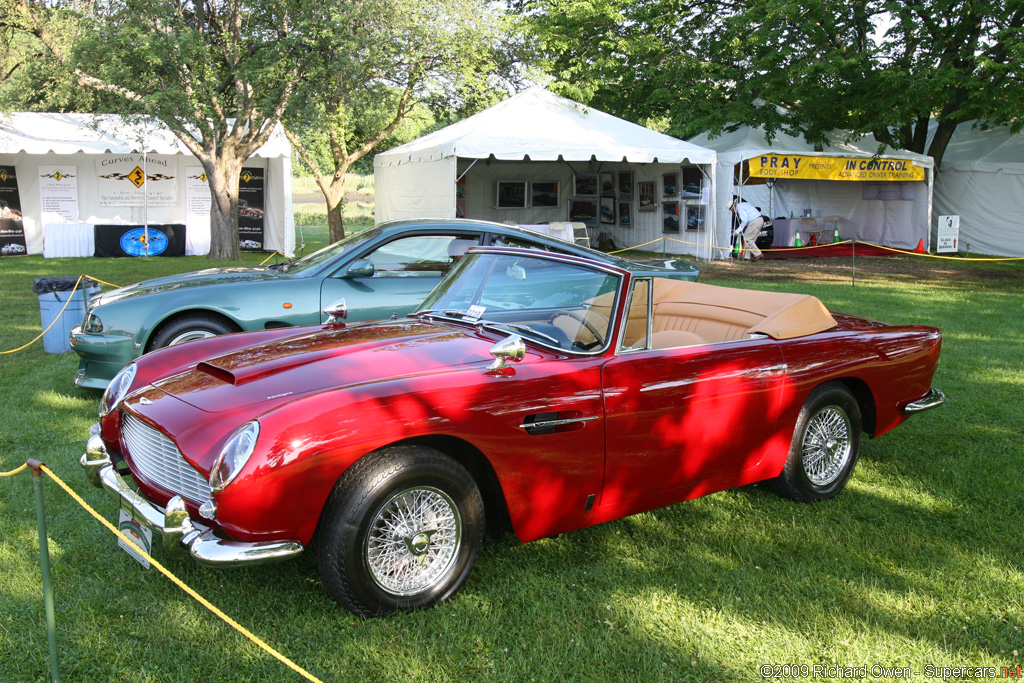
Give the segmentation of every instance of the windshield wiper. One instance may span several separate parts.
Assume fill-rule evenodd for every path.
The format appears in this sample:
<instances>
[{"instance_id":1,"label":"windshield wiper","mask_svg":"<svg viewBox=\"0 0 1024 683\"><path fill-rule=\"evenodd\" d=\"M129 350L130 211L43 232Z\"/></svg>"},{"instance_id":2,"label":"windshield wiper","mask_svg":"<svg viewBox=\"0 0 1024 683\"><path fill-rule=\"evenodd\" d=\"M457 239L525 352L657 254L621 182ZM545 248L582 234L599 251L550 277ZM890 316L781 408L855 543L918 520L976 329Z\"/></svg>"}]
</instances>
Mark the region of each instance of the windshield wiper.
<instances>
[{"instance_id":1,"label":"windshield wiper","mask_svg":"<svg viewBox=\"0 0 1024 683\"><path fill-rule=\"evenodd\" d=\"M540 337L551 342L557 346L561 345L560 344L559 340L545 333L538 331L527 325L523 324L518 324L508 323L503 325L505 326L518 331L525 332L536 337Z\"/></svg>"}]
</instances>

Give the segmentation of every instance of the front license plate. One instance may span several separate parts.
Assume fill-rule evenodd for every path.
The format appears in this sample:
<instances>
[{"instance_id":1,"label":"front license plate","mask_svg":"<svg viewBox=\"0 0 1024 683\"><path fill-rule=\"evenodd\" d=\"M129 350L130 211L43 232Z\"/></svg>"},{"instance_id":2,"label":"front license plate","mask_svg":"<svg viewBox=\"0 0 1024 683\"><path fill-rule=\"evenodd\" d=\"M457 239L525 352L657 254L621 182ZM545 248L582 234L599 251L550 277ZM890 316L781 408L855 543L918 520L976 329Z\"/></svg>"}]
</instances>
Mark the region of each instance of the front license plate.
<instances>
[{"instance_id":1,"label":"front license plate","mask_svg":"<svg viewBox=\"0 0 1024 683\"><path fill-rule=\"evenodd\" d=\"M118 529L140 547L148 554L152 555L152 530L141 524L125 509L119 507ZM139 553L137 549L129 545L119 538L118 545L129 555L137 561L146 569L150 569L150 562Z\"/></svg>"}]
</instances>

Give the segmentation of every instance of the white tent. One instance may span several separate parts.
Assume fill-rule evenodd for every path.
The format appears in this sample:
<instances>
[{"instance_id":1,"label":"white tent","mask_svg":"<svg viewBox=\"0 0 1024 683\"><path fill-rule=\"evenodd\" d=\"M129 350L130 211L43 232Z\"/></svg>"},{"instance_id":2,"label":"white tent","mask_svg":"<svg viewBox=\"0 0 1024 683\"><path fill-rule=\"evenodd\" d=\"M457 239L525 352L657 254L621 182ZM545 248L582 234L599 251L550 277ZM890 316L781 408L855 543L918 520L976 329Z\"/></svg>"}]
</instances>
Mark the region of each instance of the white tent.
<instances>
[{"instance_id":1,"label":"white tent","mask_svg":"<svg viewBox=\"0 0 1024 683\"><path fill-rule=\"evenodd\" d=\"M186 225L186 254L208 254L210 245L209 194L202 196L204 181L200 162L158 121L134 124L116 115L37 113L15 113L0 118L0 167L15 168L28 253L43 253L44 225L134 224L147 225L174 223ZM292 255L295 243L291 190L291 147L279 125L269 140L244 166L264 171L264 248ZM104 196L100 188L103 164L132 155L151 177L158 172L165 178L174 178L172 196L150 201L148 180L139 191L147 194L142 204L132 199L120 205ZM74 176L62 207L43 206L54 199L40 188L51 168L64 169L60 177ZM191 174L196 180L186 180Z\"/></svg>"},{"instance_id":2,"label":"white tent","mask_svg":"<svg viewBox=\"0 0 1024 683\"><path fill-rule=\"evenodd\" d=\"M959 250L968 252L1013 257L1024 257L1024 214L1020 211L1024 192L1024 134L1012 134L1008 126L984 130L974 127L974 121L958 126L944 154L935 185L935 214L940 215L959 215L960 219Z\"/></svg>"},{"instance_id":3,"label":"white tent","mask_svg":"<svg viewBox=\"0 0 1024 683\"><path fill-rule=\"evenodd\" d=\"M686 232L666 234L663 207L675 200L676 230L688 204L703 208L712 193L705 191L701 199L700 184L707 188L716 162L715 152L662 134L558 96L540 88L531 88L478 114L409 143L375 156L376 220L422 217L465 217L533 225L571 220L572 213L592 204L604 211L591 221L591 234L606 233L620 246L641 244L665 236L680 238L665 245L673 253L696 253L697 246L684 243ZM679 180L685 170L697 174L697 190L685 199ZM640 208L639 189L651 187L655 202ZM597 176L594 192L580 192L581 180ZM704 231L694 231L690 236L694 243L704 240ZM664 179L676 173L676 184Z\"/></svg>"},{"instance_id":4,"label":"white tent","mask_svg":"<svg viewBox=\"0 0 1024 683\"><path fill-rule=\"evenodd\" d=\"M719 157L719 176L716 183L718 213L715 233L721 256L730 242L731 216L726 207L733 193L760 207L765 215L783 220L808 214L822 226L826 217L839 216L838 228L843 239L855 239L885 246L914 249L922 238L928 246L931 220L933 163L931 157L901 150L889 150L877 157L877 147L865 140L855 143L845 142L837 135L830 136L829 144L819 151L804 140L780 133L769 144L761 128L743 127L713 139L705 134L691 138L690 142L717 150ZM780 243L780 234L792 239L794 231L777 229L775 247L793 245Z\"/></svg>"}]
</instances>

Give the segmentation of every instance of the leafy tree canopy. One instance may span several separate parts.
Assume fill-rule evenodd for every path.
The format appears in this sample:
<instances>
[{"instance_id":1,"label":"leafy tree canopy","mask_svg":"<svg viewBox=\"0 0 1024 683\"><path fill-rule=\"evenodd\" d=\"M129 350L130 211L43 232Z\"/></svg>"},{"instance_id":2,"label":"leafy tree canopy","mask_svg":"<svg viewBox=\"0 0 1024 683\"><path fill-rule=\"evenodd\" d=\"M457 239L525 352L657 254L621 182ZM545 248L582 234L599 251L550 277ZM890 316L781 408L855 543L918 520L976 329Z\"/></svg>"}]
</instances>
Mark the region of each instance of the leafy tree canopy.
<instances>
[{"instance_id":1,"label":"leafy tree canopy","mask_svg":"<svg viewBox=\"0 0 1024 683\"><path fill-rule=\"evenodd\" d=\"M704 131L715 133L743 124L764 126L770 136L781 129L820 143L826 130L848 130L853 137L871 134L882 144L931 153L939 161L955 125L975 118L1019 126L1024 94L1024 2L1017 0L709 0L683 3L678 0L520 0L517 7L530 18L558 91L638 122L665 121L668 133L685 138ZM925 149L930 118L938 121L931 148Z\"/></svg>"}]
</instances>

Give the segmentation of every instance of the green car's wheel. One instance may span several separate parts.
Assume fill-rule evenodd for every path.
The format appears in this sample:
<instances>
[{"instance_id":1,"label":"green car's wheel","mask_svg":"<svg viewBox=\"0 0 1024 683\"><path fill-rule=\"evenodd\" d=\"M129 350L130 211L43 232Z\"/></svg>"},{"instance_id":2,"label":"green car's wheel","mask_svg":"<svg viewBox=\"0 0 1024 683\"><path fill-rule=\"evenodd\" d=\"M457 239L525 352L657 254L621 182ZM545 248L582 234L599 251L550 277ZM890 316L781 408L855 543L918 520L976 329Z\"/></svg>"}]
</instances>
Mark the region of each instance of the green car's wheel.
<instances>
[{"instance_id":1,"label":"green car's wheel","mask_svg":"<svg viewBox=\"0 0 1024 683\"><path fill-rule=\"evenodd\" d=\"M212 316L201 314L191 314L176 319L162 328L154 338L148 350L152 350L180 344L195 340L236 332L239 330Z\"/></svg>"}]
</instances>

